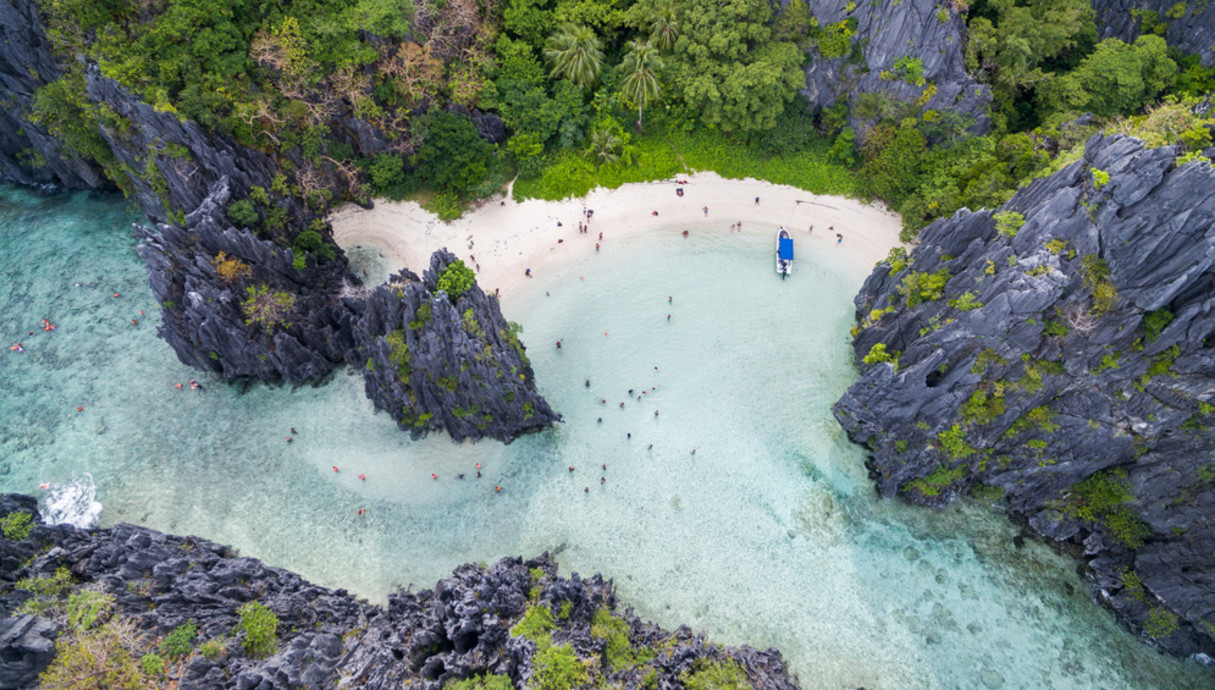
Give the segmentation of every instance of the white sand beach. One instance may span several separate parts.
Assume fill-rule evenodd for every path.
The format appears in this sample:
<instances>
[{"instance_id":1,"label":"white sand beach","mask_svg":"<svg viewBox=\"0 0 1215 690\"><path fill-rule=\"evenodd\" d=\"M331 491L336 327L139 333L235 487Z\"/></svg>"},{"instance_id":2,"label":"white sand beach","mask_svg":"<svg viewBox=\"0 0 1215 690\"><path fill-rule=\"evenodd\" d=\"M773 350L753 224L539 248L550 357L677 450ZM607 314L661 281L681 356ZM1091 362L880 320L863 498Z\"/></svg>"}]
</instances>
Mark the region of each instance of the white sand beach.
<instances>
[{"instance_id":1,"label":"white sand beach","mask_svg":"<svg viewBox=\"0 0 1215 690\"><path fill-rule=\"evenodd\" d=\"M533 278L542 279L555 264L594 254L598 242L604 251L629 236L653 232L708 232L729 235L732 225L741 224L741 233L773 236L780 225L793 232L798 253L828 251L865 274L899 242L900 217L880 204L869 204L845 197L816 195L794 187L751 179L727 180L712 172L680 176L686 185L671 180L625 185L617 189L596 188L584 197L555 201L528 200L520 203L496 196L452 223L444 223L414 202L379 202L370 211L348 204L331 215L336 242L345 249L355 245L373 246L383 251L393 265L422 273L433 251L445 247L476 269L479 284L486 293L500 288L504 298L526 278L525 273L530 267ZM592 211L587 234L577 232L585 209Z\"/></svg>"}]
</instances>

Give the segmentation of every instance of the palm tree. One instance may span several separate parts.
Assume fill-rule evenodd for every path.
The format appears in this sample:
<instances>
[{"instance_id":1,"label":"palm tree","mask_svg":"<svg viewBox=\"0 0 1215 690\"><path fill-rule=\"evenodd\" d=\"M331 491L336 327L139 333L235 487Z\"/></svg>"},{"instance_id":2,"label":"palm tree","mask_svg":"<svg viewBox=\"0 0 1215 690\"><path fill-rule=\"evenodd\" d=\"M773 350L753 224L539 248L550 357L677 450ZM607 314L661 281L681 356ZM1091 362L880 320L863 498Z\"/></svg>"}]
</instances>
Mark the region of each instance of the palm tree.
<instances>
[{"instance_id":1,"label":"palm tree","mask_svg":"<svg viewBox=\"0 0 1215 690\"><path fill-rule=\"evenodd\" d=\"M621 139L609 131L603 130L592 131L589 153L601 164L611 164L620 161L620 149L623 143Z\"/></svg>"},{"instance_id":2,"label":"palm tree","mask_svg":"<svg viewBox=\"0 0 1215 690\"><path fill-rule=\"evenodd\" d=\"M601 43L592 30L584 26L567 25L549 38L544 49L544 56L551 66L550 77L565 77L583 90L594 83L599 76L604 56L600 48Z\"/></svg>"},{"instance_id":3,"label":"palm tree","mask_svg":"<svg viewBox=\"0 0 1215 690\"><path fill-rule=\"evenodd\" d=\"M651 23L651 40L661 52L665 53L671 50L679 33L677 26L677 16L672 4L668 3L658 9L653 16Z\"/></svg>"},{"instance_id":4,"label":"palm tree","mask_svg":"<svg viewBox=\"0 0 1215 690\"><path fill-rule=\"evenodd\" d=\"M650 42L631 41L628 45L629 52L624 57L621 68L625 75L621 84L621 90L627 99L638 106L638 128L642 130L642 108L660 95L660 89L657 73L663 66L662 60L654 46Z\"/></svg>"}]
</instances>

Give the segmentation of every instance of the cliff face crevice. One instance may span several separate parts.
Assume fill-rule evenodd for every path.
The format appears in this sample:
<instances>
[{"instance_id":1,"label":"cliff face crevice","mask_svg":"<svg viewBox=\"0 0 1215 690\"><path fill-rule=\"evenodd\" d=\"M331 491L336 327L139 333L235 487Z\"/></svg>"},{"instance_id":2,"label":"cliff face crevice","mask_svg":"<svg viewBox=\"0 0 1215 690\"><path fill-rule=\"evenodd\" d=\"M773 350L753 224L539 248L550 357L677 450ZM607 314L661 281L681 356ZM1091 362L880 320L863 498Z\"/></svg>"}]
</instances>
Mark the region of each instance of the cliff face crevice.
<instances>
[{"instance_id":1,"label":"cliff face crevice","mask_svg":"<svg viewBox=\"0 0 1215 690\"><path fill-rule=\"evenodd\" d=\"M856 298L859 322L853 348L865 363L863 374L835 406L836 416L852 438L871 450L870 468L881 494L939 506L967 491L989 499L1003 499L1042 536L1072 544L1087 560L1102 597L1135 629L1144 629L1165 648L1180 654L1215 651L1215 593L1209 579L1215 568L1215 531L1207 518L1215 504L1215 292L1215 172L1207 162L1176 166L1173 147L1149 149L1133 138L1098 136L1088 142L1083 159L1020 190L1000 211L960 212L921 231L921 245L908 257L893 256L875 269Z\"/></svg>"},{"instance_id":2,"label":"cliff face crevice","mask_svg":"<svg viewBox=\"0 0 1215 690\"><path fill-rule=\"evenodd\" d=\"M684 687L684 678L707 664L734 662L752 687L764 690L795 690L778 651L718 646L682 626L672 634L638 619L631 611L612 613L617 604L612 582L599 576L561 578L548 554L535 559L505 558L490 566L462 565L430 590L390 593L386 607L368 605L344 591L315 586L290 571L272 567L204 539L174 536L127 524L94 530L40 524L34 498L9 494L0 496L0 518L17 511L35 515L36 525L26 539L0 541L0 643L0 686L13 688L34 687L38 675L57 657L54 641L68 629L66 622L15 612L34 595L14 585L21 579L51 578L58 569L68 572L72 591L85 587L113 598L115 616L135 626L135 658L179 626L194 620L198 633L177 672L182 690L228 688L418 688L438 690L448 683L481 674L505 675L515 687L533 686L542 669L537 642L512 629L529 609L545 609L552 627L547 632L553 646L567 646L589 675L628 687L640 687L644 676L652 687L668 690ZM240 606L255 601L267 607L278 619L272 654L260 660L241 650L247 633L236 632ZM636 661L616 668L602 631L607 611L612 628ZM211 656L199 652L204 641L216 645Z\"/></svg>"},{"instance_id":3,"label":"cliff face crevice","mask_svg":"<svg viewBox=\"0 0 1215 690\"><path fill-rule=\"evenodd\" d=\"M855 20L855 29L846 52L838 56L830 50L824 55L823 41L806 70L807 84L803 91L815 109L829 107L841 100L849 103L851 125L857 127L856 102L862 94L882 94L902 102L922 102L923 109L957 113L973 120L971 130L980 135L989 129L988 109L991 99L990 89L966 74L964 58L966 39L965 15L958 14L936 0L881 0L874 2L851 3L846 0L828 0L809 4L820 28ZM918 59L922 64L924 81L921 85L898 77L895 65L901 58Z\"/></svg>"}]
</instances>

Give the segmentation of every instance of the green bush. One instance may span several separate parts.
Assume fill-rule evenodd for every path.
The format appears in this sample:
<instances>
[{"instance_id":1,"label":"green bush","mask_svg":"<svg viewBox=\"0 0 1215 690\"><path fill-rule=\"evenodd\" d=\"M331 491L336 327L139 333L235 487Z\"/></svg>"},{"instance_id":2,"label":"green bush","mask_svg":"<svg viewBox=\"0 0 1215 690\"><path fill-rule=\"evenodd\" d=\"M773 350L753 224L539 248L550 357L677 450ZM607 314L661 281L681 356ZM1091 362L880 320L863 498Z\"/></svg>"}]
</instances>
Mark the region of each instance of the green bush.
<instances>
[{"instance_id":1,"label":"green bush","mask_svg":"<svg viewBox=\"0 0 1215 690\"><path fill-rule=\"evenodd\" d=\"M1143 325L1147 342L1150 343L1156 340L1165 327L1173 320L1174 316L1172 312L1165 308L1162 308L1157 310L1145 312L1143 316Z\"/></svg>"},{"instance_id":2,"label":"green bush","mask_svg":"<svg viewBox=\"0 0 1215 690\"><path fill-rule=\"evenodd\" d=\"M869 352L863 359L863 364L870 365L881 363L891 363L897 371L898 365L898 357L900 353L888 353L884 343L876 343L871 348Z\"/></svg>"},{"instance_id":3,"label":"green bush","mask_svg":"<svg viewBox=\"0 0 1215 690\"><path fill-rule=\"evenodd\" d=\"M509 676L503 675L492 675L486 674L475 676L472 678L449 682L444 685L444 690L514 690Z\"/></svg>"},{"instance_id":4,"label":"green bush","mask_svg":"<svg viewBox=\"0 0 1215 690\"><path fill-rule=\"evenodd\" d=\"M371 164L366 168L376 194L385 194L401 186L405 182L404 160L399 156L389 153L381 153L376 155Z\"/></svg>"},{"instance_id":5,"label":"green bush","mask_svg":"<svg viewBox=\"0 0 1215 690\"><path fill-rule=\"evenodd\" d=\"M152 652L142 656L140 660L141 665L145 674L154 678L163 675L165 666L164 659L158 654Z\"/></svg>"},{"instance_id":6,"label":"green bush","mask_svg":"<svg viewBox=\"0 0 1215 690\"><path fill-rule=\"evenodd\" d=\"M686 690L751 690L752 686L747 678L746 673L739 663L731 659L713 662L708 662L703 659L698 659L695 663L692 670L683 672L680 676L680 680L684 683Z\"/></svg>"},{"instance_id":7,"label":"green bush","mask_svg":"<svg viewBox=\"0 0 1215 690\"><path fill-rule=\"evenodd\" d=\"M1134 500L1124 469L1119 468L1096 473L1071 487L1069 500L1064 507L1065 514L1090 522L1104 525L1120 543L1132 549L1140 547L1151 533L1149 528L1138 516L1128 504Z\"/></svg>"},{"instance_id":8,"label":"green bush","mask_svg":"<svg viewBox=\"0 0 1215 690\"><path fill-rule=\"evenodd\" d=\"M897 288L898 292L906 298L908 307L913 307L923 302L934 301L942 298L944 294L944 288L952 276L947 268L943 268L932 275L925 272L911 272L906 276Z\"/></svg>"},{"instance_id":9,"label":"green bush","mask_svg":"<svg viewBox=\"0 0 1215 690\"><path fill-rule=\"evenodd\" d=\"M147 687L147 680L129 650L133 643L135 633L130 624L111 622L98 630L78 635L62 635L56 643L56 655L53 662L39 677L39 687L46 690L142 690Z\"/></svg>"},{"instance_id":10,"label":"green bush","mask_svg":"<svg viewBox=\"0 0 1215 690\"><path fill-rule=\"evenodd\" d=\"M197 634L197 625L192 619L177 627L166 636L159 646L160 653L171 660L187 657L191 652L192 646Z\"/></svg>"},{"instance_id":11,"label":"green bush","mask_svg":"<svg viewBox=\"0 0 1215 690\"><path fill-rule=\"evenodd\" d=\"M551 636L556 627L556 622L548 605L541 603L529 606L522 617L510 630L511 636L520 636L532 641L540 648L548 647L551 643Z\"/></svg>"},{"instance_id":12,"label":"green bush","mask_svg":"<svg viewBox=\"0 0 1215 690\"><path fill-rule=\"evenodd\" d=\"M93 628L107 617L113 609L114 597L104 593L86 589L83 589L69 596L66 610L70 627L79 631L86 631Z\"/></svg>"},{"instance_id":13,"label":"green bush","mask_svg":"<svg viewBox=\"0 0 1215 690\"><path fill-rule=\"evenodd\" d=\"M1144 624L1144 631L1148 633L1151 637L1158 639L1166 637L1179 630L1179 619L1177 615L1165 609L1157 607L1153 607L1148 618Z\"/></svg>"},{"instance_id":14,"label":"green bush","mask_svg":"<svg viewBox=\"0 0 1215 690\"><path fill-rule=\"evenodd\" d=\"M34 526L31 513L24 511L14 511L0 519L0 529L6 538L15 541L22 541L28 537Z\"/></svg>"},{"instance_id":15,"label":"green bush","mask_svg":"<svg viewBox=\"0 0 1215 690\"><path fill-rule=\"evenodd\" d=\"M242 228L256 228L261 219L253 202L249 199L243 199L230 204L226 214L228 219L235 227Z\"/></svg>"},{"instance_id":16,"label":"green bush","mask_svg":"<svg viewBox=\"0 0 1215 690\"><path fill-rule=\"evenodd\" d=\"M629 636L630 631L628 623L624 620L613 615L610 610L605 607L601 607L595 612L591 626L591 638L605 640L606 644L604 653L609 666L614 670L620 670L635 664L638 660L631 647Z\"/></svg>"},{"instance_id":17,"label":"green bush","mask_svg":"<svg viewBox=\"0 0 1215 690\"><path fill-rule=\"evenodd\" d=\"M993 216L996 222L996 228L999 235L1012 239L1011 238L1015 237L1020 228L1024 225L1025 219L1022 214L1014 211L996 212Z\"/></svg>"},{"instance_id":18,"label":"green bush","mask_svg":"<svg viewBox=\"0 0 1215 690\"><path fill-rule=\"evenodd\" d=\"M204 642L199 646L199 651L206 659L215 660L225 651L227 639L223 635Z\"/></svg>"},{"instance_id":19,"label":"green bush","mask_svg":"<svg viewBox=\"0 0 1215 690\"><path fill-rule=\"evenodd\" d=\"M586 668L580 661L570 645L564 644L542 648L534 657L535 672L533 679L535 690L567 690L578 687L587 681L588 674Z\"/></svg>"},{"instance_id":20,"label":"green bush","mask_svg":"<svg viewBox=\"0 0 1215 690\"><path fill-rule=\"evenodd\" d=\"M237 611L240 619L234 631L238 633L244 631L242 645L247 655L252 658L263 658L273 653L276 647L276 634L278 623L278 618L271 610L259 602L253 601L242 605Z\"/></svg>"},{"instance_id":21,"label":"green bush","mask_svg":"<svg viewBox=\"0 0 1215 690\"><path fill-rule=\"evenodd\" d=\"M462 260L457 260L447 265L447 266L437 280L436 291L446 293L450 301L454 303L469 289L475 284L475 275L472 269L468 268Z\"/></svg>"},{"instance_id":22,"label":"green bush","mask_svg":"<svg viewBox=\"0 0 1215 690\"><path fill-rule=\"evenodd\" d=\"M939 433L937 437L942 449L951 457L957 459L965 459L978 451L966 441L965 432L958 423L951 426L952 427Z\"/></svg>"},{"instance_id":23,"label":"green bush","mask_svg":"<svg viewBox=\"0 0 1215 690\"><path fill-rule=\"evenodd\" d=\"M278 291L272 291L267 285L247 286L247 298L240 304L245 317L245 325L258 324L264 328L267 335L272 334L276 328L288 326L286 318L294 306L294 296L289 293Z\"/></svg>"}]
</instances>

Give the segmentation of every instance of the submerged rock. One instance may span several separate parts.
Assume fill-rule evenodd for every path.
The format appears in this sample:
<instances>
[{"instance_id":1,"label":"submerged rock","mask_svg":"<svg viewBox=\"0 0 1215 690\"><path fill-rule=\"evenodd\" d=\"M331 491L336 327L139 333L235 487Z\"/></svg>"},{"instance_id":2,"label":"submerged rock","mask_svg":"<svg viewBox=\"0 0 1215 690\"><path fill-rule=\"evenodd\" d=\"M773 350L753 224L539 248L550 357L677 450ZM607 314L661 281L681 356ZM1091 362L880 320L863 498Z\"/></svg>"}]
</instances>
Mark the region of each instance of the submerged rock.
<instances>
[{"instance_id":1,"label":"submerged rock","mask_svg":"<svg viewBox=\"0 0 1215 690\"><path fill-rule=\"evenodd\" d=\"M1207 519L1215 504L1215 300L1215 171L1204 161L1177 166L1175 147L1146 148L1142 141L1122 136L1096 136L1088 141L1083 159L1022 189L999 212L963 210L920 231L921 243L909 257L893 256L878 266L857 296L856 356L865 362L863 375L836 404L834 413L851 438L871 450L870 468L880 493L938 507L969 491L991 500L1003 498L1039 534L1082 550L1103 598L1127 622L1178 655L1215 652L1215 530Z\"/></svg>"},{"instance_id":2,"label":"submerged rock","mask_svg":"<svg viewBox=\"0 0 1215 690\"><path fill-rule=\"evenodd\" d=\"M682 626L672 634L638 619L631 610L617 614L613 583L598 576L561 578L547 553L535 559L505 558L490 567L465 565L427 591L391 593L386 607L368 605L343 591L317 587L286 570L274 568L203 539L174 536L127 524L97 531L39 524L24 541L0 540L0 558L20 557L27 564L0 571L0 615L11 616L0 621L0 682L12 678L4 687L30 687L55 654L53 639L62 632L56 622L28 615L12 617L14 609L30 595L13 587L18 579L48 577L61 568L70 573L73 591L85 587L113 597L115 617L132 623L138 632L131 651L137 658L174 630L192 620L198 632L176 674L183 690L225 688L381 688L412 687L436 690L453 681L488 674L504 675L514 687L527 687L545 673L542 651L568 656L590 683L629 687L681 688L689 677L712 666L735 668L752 687L763 690L795 690L778 651L716 646ZM278 618L272 653L264 659L251 658L242 648L248 634L236 630L241 605L257 601ZM538 625L515 627L528 612ZM206 642L214 647L207 656L200 652ZM29 505L5 502L1 506Z\"/></svg>"}]
</instances>

